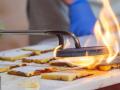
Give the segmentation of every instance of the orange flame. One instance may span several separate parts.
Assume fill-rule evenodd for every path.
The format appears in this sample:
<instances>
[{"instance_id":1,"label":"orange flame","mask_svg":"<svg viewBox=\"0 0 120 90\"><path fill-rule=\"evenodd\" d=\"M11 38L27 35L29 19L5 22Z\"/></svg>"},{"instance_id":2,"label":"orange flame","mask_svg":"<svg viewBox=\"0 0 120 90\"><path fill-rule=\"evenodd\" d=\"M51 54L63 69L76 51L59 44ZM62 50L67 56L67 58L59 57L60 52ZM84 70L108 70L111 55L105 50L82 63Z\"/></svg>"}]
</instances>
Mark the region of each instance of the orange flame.
<instances>
[{"instance_id":1,"label":"orange flame","mask_svg":"<svg viewBox=\"0 0 120 90\"><path fill-rule=\"evenodd\" d=\"M102 61L104 57L105 59L104 55L101 55L97 56L88 56L76 57L66 58L70 60L66 60L69 61L71 63L73 64L71 65L74 65L82 67L87 67L91 68L97 65L99 65L97 64L101 62L101 59ZM93 64L94 64L94 65L93 66Z\"/></svg>"},{"instance_id":2,"label":"orange flame","mask_svg":"<svg viewBox=\"0 0 120 90\"><path fill-rule=\"evenodd\" d=\"M54 49L53 54L54 58L57 58L56 53L57 55L57 51L63 46L61 45L58 46Z\"/></svg>"},{"instance_id":3,"label":"orange flame","mask_svg":"<svg viewBox=\"0 0 120 90\"><path fill-rule=\"evenodd\" d=\"M120 37L120 33L119 29L120 31L119 23L113 11L112 12L112 8L111 8L109 0L102 0L103 4L103 8L100 14L99 20L97 21L95 26L94 31L96 37L98 41L103 43L105 45L109 52L109 54L106 61L108 63L112 62L117 55L118 55L119 51L119 44L117 34L118 33Z\"/></svg>"},{"instance_id":4,"label":"orange flame","mask_svg":"<svg viewBox=\"0 0 120 90\"><path fill-rule=\"evenodd\" d=\"M98 42L98 43L102 44L101 43L107 48L108 52L108 54L107 55L103 53L103 55L89 56L88 56L86 52L86 56L80 57L71 57L62 59L65 61L68 61L75 65L79 66L88 67L90 68L100 64L103 62L111 63L116 57L118 55L119 51L119 47L118 36L120 39L120 28L119 23L111 7L109 0L102 0L103 6L103 7L100 13L99 18L96 23L94 29L94 33ZM83 45L87 46L91 40L92 39L88 39L86 43ZM56 52L60 47L59 45L55 50L54 54L55 56ZM66 47L68 47L70 43L69 42L65 43L67 44Z\"/></svg>"}]
</instances>

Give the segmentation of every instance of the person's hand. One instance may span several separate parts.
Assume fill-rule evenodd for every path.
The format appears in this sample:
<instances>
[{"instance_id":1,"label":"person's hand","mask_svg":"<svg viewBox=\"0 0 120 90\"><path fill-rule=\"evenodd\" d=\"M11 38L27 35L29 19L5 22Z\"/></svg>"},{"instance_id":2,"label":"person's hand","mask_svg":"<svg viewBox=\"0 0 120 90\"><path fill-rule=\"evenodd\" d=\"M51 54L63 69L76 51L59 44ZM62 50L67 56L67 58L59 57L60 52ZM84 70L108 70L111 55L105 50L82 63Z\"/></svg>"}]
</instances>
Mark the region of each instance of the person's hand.
<instances>
[{"instance_id":1,"label":"person's hand","mask_svg":"<svg viewBox=\"0 0 120 90\"><path fill-rule=\"evenodd\" d=\"M73 3L73 0L64 0L65 3L68 4L68 5Z\"/></svg>"},{"instance_id":2,"label":"person's hand","mask_svg":"<svg viewBox=\"0 0 120 90\"><path fill-rule=\"evenodd\" d=\"M66 4L70 5L77 2L86 2L88 0L63 0Z\"/></svg>"}]
</instances>

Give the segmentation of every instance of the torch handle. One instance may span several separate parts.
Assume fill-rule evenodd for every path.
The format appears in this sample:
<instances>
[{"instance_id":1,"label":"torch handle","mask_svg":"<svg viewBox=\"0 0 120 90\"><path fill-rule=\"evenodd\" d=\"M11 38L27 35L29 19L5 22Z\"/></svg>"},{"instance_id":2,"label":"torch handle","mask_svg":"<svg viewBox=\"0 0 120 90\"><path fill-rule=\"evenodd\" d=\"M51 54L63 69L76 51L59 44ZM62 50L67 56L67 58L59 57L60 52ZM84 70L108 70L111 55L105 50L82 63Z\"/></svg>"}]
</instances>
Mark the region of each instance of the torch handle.
<instances>
[{"instance_id":1,"label":"torch handle","mask_svg":"<svg viewBox=\"0 0 120 90\"><path fill-rule=\"evenodd\" d=\"M78 48L82 47L80 46L80 42L78 38L72 33L65 31L61 31L57 30L59 31L47 30L23 30L25 31L21 30L15 31L11 30L7 31L9 30L0 30L0 34L23 34L21 35L25 34L26 35L27 34L32 35L30 34L35 35L33 34L38 35L52 35L50 34L55 35L58 37L59 41L59 45L62 45L62 49L64 46L64 40L63 35L66 35L72 37L75 43L75 47Z\"/></svg>"}]
</instances>

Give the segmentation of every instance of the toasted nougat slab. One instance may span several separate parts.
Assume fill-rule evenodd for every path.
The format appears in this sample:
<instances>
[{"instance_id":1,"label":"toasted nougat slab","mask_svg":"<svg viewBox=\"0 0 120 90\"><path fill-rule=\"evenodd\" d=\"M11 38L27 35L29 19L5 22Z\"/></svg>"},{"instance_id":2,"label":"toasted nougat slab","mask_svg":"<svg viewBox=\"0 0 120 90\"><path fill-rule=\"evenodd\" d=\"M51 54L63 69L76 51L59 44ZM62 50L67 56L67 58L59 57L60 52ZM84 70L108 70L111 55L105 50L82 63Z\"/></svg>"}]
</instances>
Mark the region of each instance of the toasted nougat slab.
<instances>
[{"instance_id":1,"label":"toasted nougat slab","mask_svg":"<svg viewBox=\"0 0 120 90\"><path fill-rule=\"evenodd\" d=\"M41 64L46 63L47 63L51 60L55 58L54 57L53 52L47 52L49 53L45 53L40 55L34 56L23 58L22 62L23 61L24 62L28 62L28 63L32 62Z\"/></svg>"},{"instance_id":2,"label":"toasted nougat slab","mask_svg":"<svg viewBox=\"0 0 120 90\"><path fill-rule=\"evenodd\" d=\"M8 74L16 75L21 76L29 77L39 75L42 73L44 73L53 72L54 70L54 69L46 67L30 66L23 66L25 67L21 67L15 68L9 71Z\"/></svg>"},{"instance_id":3,"label":"toasted nougat slab","mask_svg":"<svg viewBox=\"0 0 120 90\"><path fill-rule=\"evenodd\" d=\"M84 71L80 70L82 71L74 70L70 70L68 71L63 71L59 72L47 73L41 75L42 80L43 79L56 80L70 81L71 81L84 77L86 77L94 74L91 72Z\"/></svg>"},{"instance_id":4,"label":"toasted nougat slab","mask_svg":"<svg viewBox=\"0 0 120 90\"><path fill-rule=\"evenodd\" d=\"M56 80L70 81L74 80L75 78L76 80L76 74L71 73L73 74L69 73L57 72L53 73L42 74L41 77L43 79Z\"/></svg>"},{"instance_id":5,"label":"toasted nougat slab","mask_svg":"<svg viewBox=\"0 0 120 90\"><path fill-rule=\"evenodd\" d=\"M99 70L104 71L108 71L112 69L120 69L120 64L118 63L119 64L114 64L102 65L98 65L96 68Z\"/></svg>"},{"instance_id":6,"label":"toasted nougat slab","mask_svg":"<svg viewBox=\"0 0 120 90\"><path fill-rule=\"evenodd\" d=\"M50 62L50 65L57 66L61 66L74 67L79 67L83 68L87 66L87 64L91 64L95 63L93 61L95 58L91 56L87 57L83 56L84 57L71 57L61 58ZM88 62L89 62L90 63L88 63Z\"/></svg>"},{"instance_id":7,"label":"toasted nougat slab","mask_svg":"<svg viewBox=\"0 0 120 90\"><path fill-rule=\"evenodd\" d=\"M69 60L59 59L61 60L55 60L50 62L49 64L53 66L57 66L68 67L75 67L77 65L71 64L73 63Z\"/></svg>"},{"instance_id":8,"label":"toasted nougat slab","mask_svg":"<svg viewBox=\"0 0 120 90\"><path fill-rule=\"evenodd\" d=\"M27 51L32 51L36 54L38 55L42 53L53 51L55 48L55 46L50 45L52 46L48 45L34 45L36 46L31 46L23 48L21 49Z\"/></svg>"},{"instance_id":9,"label":"toasted nougat slab","mask_svg":"<svg viewBox=\"0 0 120 90\"><path fill-rule=\"evenodd\" d=\"M13 51L1 52L0 55L0 59L4 61L14 61L24 58L22 57L27 57L33 54L31 51L25 51L19 50L15 50Z\"/></svg>"}]
</instances>

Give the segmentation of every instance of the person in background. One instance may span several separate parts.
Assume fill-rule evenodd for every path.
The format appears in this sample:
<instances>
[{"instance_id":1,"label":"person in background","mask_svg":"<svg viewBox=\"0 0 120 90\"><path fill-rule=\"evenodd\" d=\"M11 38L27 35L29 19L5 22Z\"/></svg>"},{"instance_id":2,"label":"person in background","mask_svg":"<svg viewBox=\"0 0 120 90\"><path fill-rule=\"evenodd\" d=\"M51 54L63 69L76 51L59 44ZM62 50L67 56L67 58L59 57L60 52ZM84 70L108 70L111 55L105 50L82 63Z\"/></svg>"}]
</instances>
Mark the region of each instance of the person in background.
<instances>
[{"instance_id":1,"label":"person in background","mask_svg":"<svg viewBox=\"0 0 120 90\"><path fill-rule=\"evenodd\" d=\"M29 20L30 30L63 30L72 32L78 36L87 35L92 34L93 27L95 23L96 19L93 13L87 0L28 0L28 18ZM30 44L34 44L39 41L44 39L47 37L41 36L31 36L30 39Z\"/></svg>"},{"instance_id":2,"label":"person in background","mask_svg":"<svg viewBox=\"0 0 120 90\"><path fill-rule=\"evenodd\" d=\"M75 34L76 36L80 36L92 34L93 33L93 29L96 21L96 19L91 8L89 2L88 4L88 0L63 0L68 4L69 12L70 25L69 28L70 26L69 30Z\"/></svg>"},{"instance_id":3,"label":"person in background","mask_svg":"<svg viewBox=\"0 0 120 90\"><path fill-rule=\"evenodd\" d=\"M68 30L72 32L73 32L71 28L70 30L69 27L71 23L70 16L70 6L74 5L74 8L76 4L67 3L67 0L66 1L66 3L62 0L18 0L20 1L12 0L0 0L0 22L5 25L5 29L16 30L23 30L28 29L28 21L29 23L29 29L48 30L48 29L57 30ZM28 37L19 37L18 35L16 36L9 37L9 36L0 37L0 41L1 45L0 46L0 50L10 49L13 48L22 47L26 45L28 45ZM90 6L91 6L95 16L97 17L99 16L99 12L101 9L102 4L101 1L103 0L85 0L89 2ZM111 4L112 7L119 21L120 21L120 12L119 8L120 4L120 0L110 0ZM34 37L30 37L30 44L34 44L37 43L41 40L46 39L46 37L40 36L41 37L35 36L36 37L32 36ZM27 16L26 13L26 4L27 6ZM84 0L80 0L78 1L82 1ZM27 22L27 18L28 16L28 20ZM72 29L75 30L77 29ZM86 25L85 23L84 25ZM68 0L69 1L71 0Z\"/></svg>"},{"instance_id":4,"label":"person in background","mask_svg":"<svg viewBox=\"0 0 120 90\"><path fill-rule=\"evenodd\" d=\"M32 30L64 30L64 31L68 30L69 22L68 13L68 9L66 5L63 1L64 0L28 0L27 5L27 10L29 25L29 29ZM52 37L54 36L37 36L33 35L29 37L29 40L30 44L35 44L45 39L47 39Z\"/></svg>"},{"instance_id":5,"label":"person in background","mask_svg":"<svg viewBox=\"0 0 120 90\"><path fill-rule=\"evenodd\" d=\"M0 0L0 29L11 30L24 30L28 29L27 19L26 12L26 2L27 4L26 0ZM29 42L28 41L28 36L26 35L0 35L0 51L5 50L17 48L26 46L26 44L27 46Z\"/></svg>"}]
</instances>

